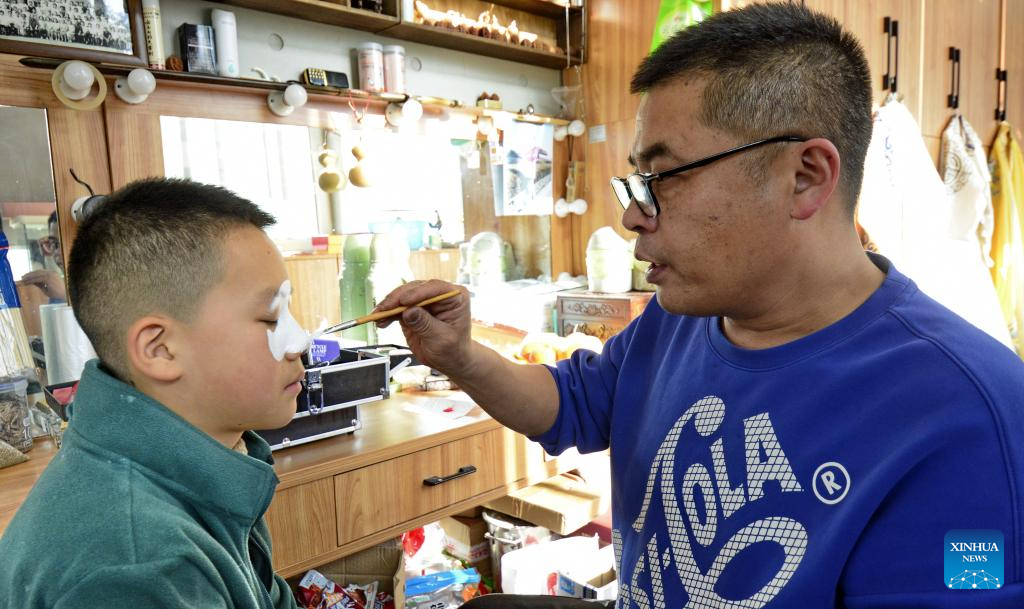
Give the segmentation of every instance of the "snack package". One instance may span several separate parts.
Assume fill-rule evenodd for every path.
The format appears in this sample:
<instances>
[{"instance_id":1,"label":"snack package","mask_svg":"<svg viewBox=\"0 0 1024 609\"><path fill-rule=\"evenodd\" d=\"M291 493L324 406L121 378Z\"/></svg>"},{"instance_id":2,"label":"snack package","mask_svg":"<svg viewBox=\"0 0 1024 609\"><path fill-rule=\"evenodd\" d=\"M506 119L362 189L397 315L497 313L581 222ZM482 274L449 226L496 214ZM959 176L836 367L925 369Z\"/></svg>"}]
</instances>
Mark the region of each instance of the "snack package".
<instances>
[{"instance_id":1,"label":"snack package","mask_svg":"<svg viewBox=\"0 0 1024 609\"><path fill-rule=\"evenodd\" d=\"M475 568L432 574L408 580L405 587L406 599L405 608L398 609L453 609L460 606L469 600L479 595L480 576Z\"/></svg>"},{"instance_id":2,"label":"snack package","mask_svg":"<svg viewBox=\"0 0 1024 609\"><path fill-rule=\"evenodd\" d=\"M360 586L353 584L344 589L338 588L336 592L324 594L323 598L317 609L373 609L377 601L377 592L378 582L374 582L365 586Z\"/></svg>"},{"instance_id":3,"label":"snack package","mask_svg":"<svg viewBox=\"0 0 1024 609\"><path fill-rule=\"evenodd\" d=\"M304 609L318 609L323 602L326 595L337 593L340 588L334 582L316 570L310 570L304 576L299 584L299 590L296 598Z\"/></svg>"},{"instance_id":4,"label":"snack package","mask_svg":"<svg viewBox=\"0 0 1024 609\"><path fill-rule=\"evenodd\" d=\"M379 592L376 597L373 609L395 609L395 600L391 595L385 592Z\"/></svg>"}]
</instances>

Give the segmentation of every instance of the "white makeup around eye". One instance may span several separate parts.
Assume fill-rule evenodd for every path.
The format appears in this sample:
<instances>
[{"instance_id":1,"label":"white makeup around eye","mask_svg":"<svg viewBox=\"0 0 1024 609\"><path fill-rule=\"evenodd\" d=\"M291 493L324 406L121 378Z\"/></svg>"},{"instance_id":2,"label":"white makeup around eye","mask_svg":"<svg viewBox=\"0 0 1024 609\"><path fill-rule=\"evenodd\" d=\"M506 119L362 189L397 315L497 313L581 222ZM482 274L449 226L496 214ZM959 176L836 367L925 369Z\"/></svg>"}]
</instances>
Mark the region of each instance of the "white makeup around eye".
<instances>
[{"instance_id":1,"label":"white makeup around eye","mask_svg":"<svg viewBox=\"0 0 1024 609\"><path fill-rule=\"evenodd\" d=\"M285 280L271 302L270 309L272 315L276 310L277 324L273 331L267 330L269 349L275 360L281 361L287 353L303 353L308 350L311 342L310 334L300 326L291 314L288 305L292 294L290 280Z\"/></svg>"}]
</instances>

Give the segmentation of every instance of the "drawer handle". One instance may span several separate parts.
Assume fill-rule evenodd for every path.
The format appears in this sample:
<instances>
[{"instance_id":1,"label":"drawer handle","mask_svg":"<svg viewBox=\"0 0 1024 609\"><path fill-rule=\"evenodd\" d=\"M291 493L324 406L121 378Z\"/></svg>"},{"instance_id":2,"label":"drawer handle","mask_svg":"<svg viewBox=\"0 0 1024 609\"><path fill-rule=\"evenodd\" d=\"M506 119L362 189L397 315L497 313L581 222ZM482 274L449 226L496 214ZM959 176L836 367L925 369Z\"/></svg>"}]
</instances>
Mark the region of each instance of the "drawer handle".
<instances>
[{"instance_id":1,"label":"drawer handle","mask_svg":"<svg viewBox=\"0 0 1024 609\"><path fill-rule=\"evenodd\" d=\"M462 466L456 473L445 477L437 476L428 477L423 480L423 484L427 486L437 486L446 482L478 472L477 468L472 465Z\"/></svg>"}]
</instances>

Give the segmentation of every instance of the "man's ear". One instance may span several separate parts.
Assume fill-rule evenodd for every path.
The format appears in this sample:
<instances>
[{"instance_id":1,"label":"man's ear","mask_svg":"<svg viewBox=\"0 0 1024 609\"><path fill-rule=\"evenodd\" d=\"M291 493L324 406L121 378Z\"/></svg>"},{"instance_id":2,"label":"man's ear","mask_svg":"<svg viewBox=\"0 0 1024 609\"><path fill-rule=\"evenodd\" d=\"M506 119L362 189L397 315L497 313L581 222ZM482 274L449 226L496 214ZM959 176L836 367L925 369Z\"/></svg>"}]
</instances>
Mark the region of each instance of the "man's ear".
<instances>
[{"instance_id":1,"label":"man's ear","mask_svg":"<svg viewBox=\"0 0 1024 609\"><path fill-rule=\"evenodd\" d=\"M132 368L139 374L153 381L164 383L176 381L182 376L183 372L181 357L182 353L177 342L180 332L178 324L167 317L156 315L141 317L129 327L127 335L127 358Z\"/></svg>"},{"instance_id":2,"label":"man's ear","mask_svg":"<svg viewBox=\"0 0 1024 609\"><path fill-rule=\"evenodd\" d=\"M790 213L791 218L798 220L807 220L823 208L837 188L840 172L840 158L838 150L829 140L822 138L814 138L800 145L800 154L792 161L795 174L793 197Z\"/></svg>"}]
</instances>

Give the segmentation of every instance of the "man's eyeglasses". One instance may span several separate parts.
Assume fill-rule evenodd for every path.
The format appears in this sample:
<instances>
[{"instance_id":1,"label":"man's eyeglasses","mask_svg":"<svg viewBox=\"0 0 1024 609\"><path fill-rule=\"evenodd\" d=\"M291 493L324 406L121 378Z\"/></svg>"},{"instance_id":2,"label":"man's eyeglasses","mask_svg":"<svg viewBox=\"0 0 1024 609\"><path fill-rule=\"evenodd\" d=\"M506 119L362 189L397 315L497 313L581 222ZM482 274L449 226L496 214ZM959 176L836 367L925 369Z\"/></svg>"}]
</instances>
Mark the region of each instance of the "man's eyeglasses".
<instances>
[{"instance_id":1,"label":"man's eyeglasses","mask_svg":"<svg viewBox=\"0 0 1024 609\"><path fill-rule=\"evenodd\" d=\"M651 184L656 181L683 173L690 170L705 166L732 155L764 145L783 142L805 142L808 138L788 135L774 137L757 141L730 149L672 169L656 173L644 173L636 172L624 178L618 177L612 178L611 185L618 201L624 209L628 208L631 202L635 200L643 213L650 217L655 217L660 214L660 207Z\"/></svg>"}]
</instances>

